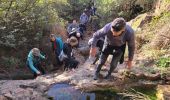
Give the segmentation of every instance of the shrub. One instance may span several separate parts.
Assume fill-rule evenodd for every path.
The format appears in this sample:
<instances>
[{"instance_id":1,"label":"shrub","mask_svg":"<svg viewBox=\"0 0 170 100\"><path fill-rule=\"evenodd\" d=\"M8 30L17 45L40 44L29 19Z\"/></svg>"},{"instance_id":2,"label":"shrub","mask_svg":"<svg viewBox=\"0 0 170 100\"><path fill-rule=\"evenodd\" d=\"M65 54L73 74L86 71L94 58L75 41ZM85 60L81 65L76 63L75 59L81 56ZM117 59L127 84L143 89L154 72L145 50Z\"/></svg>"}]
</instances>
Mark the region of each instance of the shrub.
<instances>
[{"instance_id":1,"label":"shrub","mask_svg":"<svg viewBox=\"0 0 170 100\"><path fill-rule=\"evenodd\" d=\"M13 57L6 57L2 56L1 59L0 65L6 68L12 69L10 68L14 69L18 67L20 67L24 65L22 61L20 59Z\"/></svg>"},{"instance_id":2,"label":"shrub","mask_svg":"<svg viewBox=\"0 0 170 100\"><path fill-rule=\"evenodd\" d=\"M170 57L166 57L168 58L162 58L158 59L157 63L156 63L158 67L164 68L169 67L170 67Z\"/></svg>"}]
</instances>

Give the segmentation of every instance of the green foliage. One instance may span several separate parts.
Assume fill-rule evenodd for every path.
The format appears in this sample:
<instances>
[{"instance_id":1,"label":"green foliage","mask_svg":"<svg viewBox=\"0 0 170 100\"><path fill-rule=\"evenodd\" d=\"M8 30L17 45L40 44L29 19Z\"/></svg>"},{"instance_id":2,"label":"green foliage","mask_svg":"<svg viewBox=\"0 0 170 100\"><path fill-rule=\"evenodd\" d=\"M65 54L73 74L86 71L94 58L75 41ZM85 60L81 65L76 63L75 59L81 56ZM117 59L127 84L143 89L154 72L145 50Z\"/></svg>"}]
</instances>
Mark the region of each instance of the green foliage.
<instances>
[{"instance_id":1,"label":"green foliage","mask_svg":"<svg viewBox=\"0 0 170 100\"><path fill-rule=\"evenodd\" d=\"M57 11L52 7L53 4L59 2L52 0L7 0L9 1L4 0L0 2L0 45L3 46L11 47L15 48L19 46L25 46L25 44L38 43L43 33L43 28L47 25L53 23L63 23L63 22L62 18L59 19ZM37 33L40 33L38 36Z\"/></svg>"},{"instance_id":2,"label":"green foliage","mask_svg":"<svg viewBox=\"0 0 170 100\"><path fill-rule=\"evenodd\" d=\"M158 67L164 68L169 67L170 67L170 57L166 57L168 58L162 58L158 59L157 63L156 63Z\"/></svg>"},{"instance_id":3,"label":"green foliage","mask_svg":"<svg viewBox=\"0 0 170 100\"><path fill-rule=\"evenodd\" d=\"M163 25L169 21L166 20L169 20L170 14L170 12L162 12L161 15L157 16L155 16L153 17L151 23L150 21L149 26L151 29L154 29L158 27L156 26L161 27L160 23L161 24Z\"/></svg>"},{"instance_id":4,"label":"green foliage","mask_svg":"<svg viewBox=\"0 0 170 100\"><path fill-rule=\"evenodd\" d=\"M145 57L153 59L157 59L166 54L167 53L168 53L169 46L169 42L168 42L169 40L161 36L160 34L167 36L169 36L169 28L170 16L170 12L163 11L160 15L153 17L150 23L145 25L145 26L141 28L143 29L141 33L143 34L137 35L137 36L142 38L143 36L145 41L146 39L147 43L142 42L144 41L139 42L139 44L141 48L140 48L142 52L141 53L146 56Z\"/></svg>"},{"instance_id":5,"label":"green foliage","mask_svg":"<svg viewBox=\"0 0 170 100\"><path fill-rule=\"evenodd\" d=\"M157 100L156 92L157 92L155 88L151 89L153 88L150 89L146 88L148 89L140 88L135 88L135 92L136 91L143 94L149 98L146 100Z\"/></svg>"},{"instance_id":6,"label":"green foliage","mask_svg":"<svg viewBox=\"0 0 170 100\"><path fill-rule=\"evenodd\" d=\"M10 68L14 69L18 67L23 67L24 64L22 63L20 59L13 57L3 57L5 56L1 57L1 60L0 64L1 66L5 66L6 68Z\"/></svg>"}]
</instances>

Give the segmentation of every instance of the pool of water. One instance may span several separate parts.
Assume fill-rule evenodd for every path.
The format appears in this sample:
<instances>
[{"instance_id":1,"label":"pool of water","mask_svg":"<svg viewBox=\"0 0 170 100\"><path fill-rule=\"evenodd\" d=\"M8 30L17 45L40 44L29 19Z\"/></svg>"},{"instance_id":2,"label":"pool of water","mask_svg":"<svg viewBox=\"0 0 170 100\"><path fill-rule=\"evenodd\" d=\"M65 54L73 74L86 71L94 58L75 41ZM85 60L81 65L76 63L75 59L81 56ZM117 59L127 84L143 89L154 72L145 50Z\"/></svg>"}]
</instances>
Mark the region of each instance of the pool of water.
<instances>
[{"instance_id":1,"label":"pool of water","mask_svg":"<svg viewBox=\"0 0 170 100\"><path fill-rule=\"evenodd\" d=\"M60 84L55 84L52 86L51 87L48 92L48 96L52 97L53 99L54 100L120 100L119 96L115 93L109 92L104 91L106 92L99 91L91 92L90 93L79 91L81 90L77 90L74 88L75 87L68 84L62 83L58 83Z\"/></svg>"}]
</instances>

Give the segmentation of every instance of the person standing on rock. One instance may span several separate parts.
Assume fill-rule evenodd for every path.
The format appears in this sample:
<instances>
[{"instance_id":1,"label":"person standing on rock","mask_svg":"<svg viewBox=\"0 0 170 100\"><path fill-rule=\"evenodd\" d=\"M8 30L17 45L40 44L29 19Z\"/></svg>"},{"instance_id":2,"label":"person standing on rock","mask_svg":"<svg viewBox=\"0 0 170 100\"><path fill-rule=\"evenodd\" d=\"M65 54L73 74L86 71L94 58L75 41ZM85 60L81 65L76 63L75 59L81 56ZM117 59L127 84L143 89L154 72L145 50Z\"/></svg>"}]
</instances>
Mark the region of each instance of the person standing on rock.
<instances>
[{"instance_id":1,"label":"person standing on rock","mask_svg":"<svg viewBox=\"0 0 170 100\"><path fill-rule=\"evenodd\" d=\"M41 67L41 62L44 58L45 60L45 56L44 56L41 54L39 49L37 48L33 48L29 53L27 58L27 62L26 63L28 67L34 75L34 79L35 78L40 75L43 74L45 74L45 70Z\"/></svg>"},{"instance_id":2,"label":"person standing on rock","mask_svg":"<svg viewBox=\"0 0 170 100\"><path fill-rule=\"evenodd\" d=\"M80 23L79 28L81 26L83 28L83 32L86 31L86 26L88 22L89 19L85 12L83 12L80 17Z\"/></svg>"},{"instance_id":3,"label":"person standing on rock","mask_svg":"<svg viewBox=\"0 0 170 100\"><path fill-rule=\"evenodd\" d=\"M52 45L52 50L54 53L56 57L56 59L57 65L61 65L63 63L59 60L59 56L63 48L64 43L63 42L62 38L60 37L56 37L55 34L51 34L50 37L50 38Z\"/></svg>"},{"instance_id":4,"label":"person standing on rock","mask_svg":"<svg viewBox=\"0 0 170 100\"><path fill-rule=\"evenodd\" d=\"M127 63L126 63L129 69L130 69L132 65L133 55L134 57L135 43L135 38L133 29L125 22L124 18L116 18L111 22L107 24L101 29L97 31L93 34L93 39L91 47L90 52L89 60L94 58L94 57L96 53L96 46L97 42L96 40L100 38L105 36L104 46L103 47L102 52L99 59L99 64L98 62L97 68L94 75L94 80L97 80L99 76L99 73L102 67L105 63L107 59L107 58L111 53L113 56L110 64L110 68L107 75L103 78L108 79L109 79L113 70L117 67L118 62L122 63L124 59L124 55L126 44L128 45L128 59Z\"/></svg>"}]
</instances>

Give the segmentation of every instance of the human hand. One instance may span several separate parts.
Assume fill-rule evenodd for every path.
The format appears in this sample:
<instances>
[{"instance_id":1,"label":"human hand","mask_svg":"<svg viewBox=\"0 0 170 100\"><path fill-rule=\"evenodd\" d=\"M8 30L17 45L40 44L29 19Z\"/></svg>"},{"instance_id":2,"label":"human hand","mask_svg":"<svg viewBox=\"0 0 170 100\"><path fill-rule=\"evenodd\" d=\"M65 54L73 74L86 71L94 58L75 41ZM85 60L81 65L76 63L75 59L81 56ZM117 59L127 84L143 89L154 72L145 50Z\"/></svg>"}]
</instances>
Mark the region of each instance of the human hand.
<instances>
[{"instance_id":1,"label":"human hand","mask_svg":"<svg viewBox=\"0 0 170 100\"><path fill-rule=\"evenodd\" d=\"M132 61L127 60L129 61L126 62L126 67L129 69L131 69L132 65Z\"/></svg>"},{"instance_id":2,"label":"human hand","mask_svg":"<svg viewBox=\"0 0 170 100\"><path fill-rule=\"evenodd\" d=\"M41 73L40 71L37 71L37 74L38 76L42 74Z\"/></svg>"}]
</instances>

